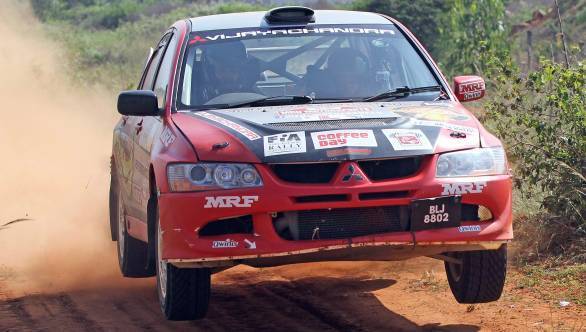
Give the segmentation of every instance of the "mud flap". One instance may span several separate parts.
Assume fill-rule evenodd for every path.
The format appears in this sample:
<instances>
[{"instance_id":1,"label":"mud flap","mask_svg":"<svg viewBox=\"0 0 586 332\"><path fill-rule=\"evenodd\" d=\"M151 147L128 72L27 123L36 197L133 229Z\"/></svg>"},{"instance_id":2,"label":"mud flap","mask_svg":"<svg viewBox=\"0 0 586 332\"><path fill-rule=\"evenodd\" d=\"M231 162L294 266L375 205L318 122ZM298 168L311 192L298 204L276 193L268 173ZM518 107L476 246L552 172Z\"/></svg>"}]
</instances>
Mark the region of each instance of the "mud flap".
<instances>
[{"instance_id":1,"label":"mud flap","mask_svg":"<svg viewBox=\"0 0 586 332\"><path fill-rule=\"evenodd\" d=\"M147 261L147 270L153 269L154 270L156 266L156 242L155 240L156 234L157 204L158 196L151 195L148 201L147 206L147 228L148 234Z\"/></svg>"}]
</instances>

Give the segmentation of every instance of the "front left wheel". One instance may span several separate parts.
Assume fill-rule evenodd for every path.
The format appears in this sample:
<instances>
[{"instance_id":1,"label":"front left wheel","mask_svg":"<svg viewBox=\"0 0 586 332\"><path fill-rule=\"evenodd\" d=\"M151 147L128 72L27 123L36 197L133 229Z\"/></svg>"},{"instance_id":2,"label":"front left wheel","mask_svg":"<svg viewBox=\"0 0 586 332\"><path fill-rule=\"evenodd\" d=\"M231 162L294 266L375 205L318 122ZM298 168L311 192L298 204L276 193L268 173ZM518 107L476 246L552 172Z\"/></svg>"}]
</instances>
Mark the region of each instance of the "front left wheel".
<instances>
[{"instance_id":1,"label":"front left wheel","mask_svg":"<svg viewBox=\"0 0 586 332\"><path fill-rule=\"evenodd\" d=\"M156 256L157 290L162 311L166 319L176 321L201 319L206 315L210 299L211 275L209 268L184 269L178 268L162 260L162 235L157 210L156 219Z\"/></svg>"},{"instance_id":2,"label":"front left wheel","mask_svg":"<svg viewBox=\"0 0 586 332\"><path fill-rule=\"evenodd\" d=\"M445 261L445 268L450 288L454 296L459 303L484 303L498 300L502 293L504 286L506 276L507 256L507 247L504 243L498 250L487 250L456 252L445 253L446 255L459 261L459 263Z\"/></svg>"}]
</instances>

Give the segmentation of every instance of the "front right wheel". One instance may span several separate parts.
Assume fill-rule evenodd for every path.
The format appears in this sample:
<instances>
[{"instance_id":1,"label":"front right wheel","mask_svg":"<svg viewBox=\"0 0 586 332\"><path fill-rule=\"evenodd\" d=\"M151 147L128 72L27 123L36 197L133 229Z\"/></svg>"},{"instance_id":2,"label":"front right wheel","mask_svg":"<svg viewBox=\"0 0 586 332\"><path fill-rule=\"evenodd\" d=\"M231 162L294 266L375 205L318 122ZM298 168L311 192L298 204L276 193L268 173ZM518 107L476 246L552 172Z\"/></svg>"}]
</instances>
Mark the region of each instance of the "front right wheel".
<instances>
[{"instance_id":1,"label":"front right wheel","mask_svg":"<svg viewBox=\"0 0 586 332\"><path fill-rule=\"evenodd\" d=\"M168 320L172 320L176 321L201 319L206 315L210 299L211 275L209 268L184 269L178 268L166 262L162 258L162 235L157 209L156 218L156 256L157 290L162 312Z\"/></svg>"},{"instance_id":2,"label":"front right wheel","mask_svg":"<svg viewBox=\"0 0 586 332\"><path fill-rule=\"evenodd\" d=\"M445 255L457 259L461 263L445 261L445 268L450 288L454 296L459 303L484 303L498 300L502 293L506 276L507 254L507 247L506 243L496 250L488 250L457 252L450 252Z\"/></svg>"}]
</instances>

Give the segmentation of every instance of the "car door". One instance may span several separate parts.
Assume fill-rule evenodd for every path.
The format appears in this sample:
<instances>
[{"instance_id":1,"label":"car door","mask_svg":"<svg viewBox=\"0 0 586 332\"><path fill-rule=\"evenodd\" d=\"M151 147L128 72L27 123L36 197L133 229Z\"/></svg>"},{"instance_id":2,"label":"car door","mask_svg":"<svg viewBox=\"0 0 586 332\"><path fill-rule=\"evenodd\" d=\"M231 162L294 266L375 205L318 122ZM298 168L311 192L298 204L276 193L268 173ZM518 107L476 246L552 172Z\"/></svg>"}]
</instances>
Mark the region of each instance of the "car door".
<instances>
[{"instance_id":1,"label":"car door","mask_svg":"<svg viewBox=\"0 0 586 332\"><path fill-rule=\"evenodd\" d=\"M162 118L157 116L146 116L144 117L139 117L135 127L133 141L134 145L133 150L133 161L134 165L133 182L133 203L136 209L136 217L146 223L147 217L147 205L150 194L149 181L149 171L152 149L155 139L160 136L163 126ZM161 39L153 56L152 65L146 75L141 88L145 90L153 90L158 98L158 106L162 111L165 107L167 87L169 82L169 77L171 72L174 68L173 62L178 38L177 34L170 31Z\"/></svg>"}]
</instances>

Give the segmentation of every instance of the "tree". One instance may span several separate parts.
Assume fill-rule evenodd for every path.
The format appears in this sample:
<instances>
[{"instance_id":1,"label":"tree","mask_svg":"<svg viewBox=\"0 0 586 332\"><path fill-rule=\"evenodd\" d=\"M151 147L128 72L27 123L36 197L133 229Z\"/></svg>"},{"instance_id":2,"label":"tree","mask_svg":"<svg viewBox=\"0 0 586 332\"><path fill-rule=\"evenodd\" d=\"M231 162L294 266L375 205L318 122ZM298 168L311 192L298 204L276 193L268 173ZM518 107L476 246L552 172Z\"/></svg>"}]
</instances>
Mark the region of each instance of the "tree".
<instances>
[{"instance_id":1,"label":"tree","mask_svg":"<svg viewBox=\"0 0 586 332\"><path fill-rule=\"evenodd\" d=\"M450 1L438 0L395 0L391 1L387 0L360 0L353 4L353 9L363 11L367 11L381 13L387 15L396 19L407 26L422 43L430 53L435 54L438 48L439 24L440 17L446 13L450 7Z\"/></svg>"},{"instance_id":2,"label":"tree","mask_svg":"<svg viewBox=\"0 0 586 332\"><path fill-rule=\"evenodd\" d=\"M505 17L505 6L503 0L450 0L450 10L440 17L439 23L438 56L440 64L449 77L455 74L484 74L488 60L492 55L500 58L507 57L509 53L509 48L506 38L507 34L504 21Z\"/></svg>"}]
</instances>

